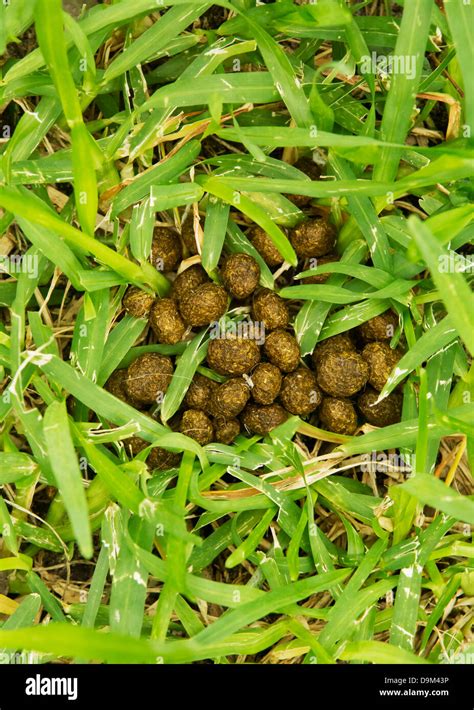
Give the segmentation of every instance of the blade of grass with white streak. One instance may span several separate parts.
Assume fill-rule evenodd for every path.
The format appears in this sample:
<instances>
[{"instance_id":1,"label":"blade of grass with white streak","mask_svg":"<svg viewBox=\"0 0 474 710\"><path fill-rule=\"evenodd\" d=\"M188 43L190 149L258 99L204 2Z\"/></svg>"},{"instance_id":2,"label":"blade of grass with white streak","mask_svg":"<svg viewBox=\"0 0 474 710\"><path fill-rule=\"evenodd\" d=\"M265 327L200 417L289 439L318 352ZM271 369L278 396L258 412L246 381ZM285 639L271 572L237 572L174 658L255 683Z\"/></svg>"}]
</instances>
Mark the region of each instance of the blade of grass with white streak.
<instances>
[{"instance_id":1,"label":"blade of grass with white streak","mask_svg":"<svg viewBox=\"0 0 474 710\"><path fill-rule=\"evenodd\" d=\"M243 481L248 485L264 494L269 500L278 505L279 509L277 520L283 529L290 537L296 532L300 516L300 512L296 503L279 491L276 490L265 481L250 473L236 468L229 467L229 472L236 478ZM304 541L303 545L306 549L309 546Z\"/></svg>"},{"instance_id":2,"label":"blade of grass with white streak","mask_svg":"<svg viewBox=\"0 0 474 710\"><path fill-rule=\"evenodd\" d=\"M190 383L199 364L203 361L206 356L208 344L206 337L206 331L195 336L184 352L179 358L170 384L165 394L161 408L161 417L163 422L168 421L177 411L185 395Z\"/></svg>"},{"instance_id":3,"label":"blade of grass with white streak","mask_svg":"<svg viewBox=\"0 0 474 710\"><path fill-rule=\"evenodd\" d=\"M408 299L408 293L413 286L410 282L403 280L393 280L390 285L374 291L359 292L328 284L304 284L300 286L291 286L281 289L280 294L281 298L286 298L306 300L315 300L319 302L328 302L332 304L346 304L353 303L367 299L384 299L391 298L406 304Z\"/></svg>"},{"instance_id":4,"label":"blade of grass with white streak","mask_svg":"<svg viewBox=\"0 0 474 710\"><path fill-rule=\"evenodd\" d=\"M35 408L25 410L23 405L18 402L15 394L13 397L13 411L20 422L24 430L24 434L30 446L36 461L43 475L50 485L54 485L54 477L49 457L46 452L43 430L43 420L39 411Z\"/></svg>"},{"instance_id":5,"label":"blade of grass with white streak","mask_svg":"<svg viewBox=\"0 0 474 710\"><path fill-rule=\"evenodd\" d=\"M354 263L348 264L342 260L335 262L330 262L316 268L303 271L295 275L294 279L300 279L304 277L323 274L324 273L340 273L369 284L375 288L384 288L392 283L393 277L385 271L368 266Z\"/></svg>"},{"instance_id":6,"label":"blade of grass with white streak","mask_svg":"<svg viewBox=\"0 0 474 710\"><path fill-rule=\"evenodd\" d=\"M404 148L403 144L395 143L386 144L378 139L363 135L342 134L324 130L310 131L304 128L280 126L273 127L254 125L237 128L229 126L216 131L217 135L228 141L240 142L242 137L258 146L265 146L274 148L281 147L302 147L313 148L317 146L364 150L365 157L363 163L376 159L383 149L399 150ZM259 79L262 98L270 99L271 76L264 73ZM232 85L237 86L245 81L241 79ZM257 86L256 82L250 82L250 77L247 82ZM351 153L347 153L349 158Z\"/></svg>"},{"instance_id":7,"label":"blade of grass with white streak","mask_svg":"<svg viewBox=\"0 0 474 710\"><path fill-rule=\"evenodd\" d=\"M224 104L245 104L249 102L262 103L272 103L280 98L270 73L241 72L241 73L205 76L196 83L196 78L177 81L170 85L158 88L150 98L136 110L140 114L159 107L165 109L171 106L179 108L191 106L200 106L212 103L215 96L219 96ZM241 138L240 130L228 129L235 136L234 140L239 142ZM226 129L222 134L228 134ZM221 131L216 133L221 136Z\"/></svg>"},{"instance_id":8,"label":"blade of grass with white streak","mask_svg":"<svg viewBox=\"0 0 474 710\"><path fill-rule=\"evenodd\" d=\"M130 246L131 252L135 259L140 262L147 260L150 254L155 220L155 212L151 207L151 197L145 199L139 204L133 206L130 222Z\"/></svg>"},{"instance_id":9,"label":"blade of grass with white streak","mask_svg":"<svg viewBox=\"0 0 474 710\"><path fill-rule=\"evenodd\" d=\"M428 412L429 407L426 370L420 367L419 374L418 416L419 423L415 453L415 473L425 473L426 469L428 442L428 429L427 425L429 413Z\"/></svg>"},{"instance_id":10,"label":"blade of grass with white streak","mask_svg":"<svg viewBox=\"0 0 474 710\"><path fill-rule=\"evenodd\" d=\"M61 107L59 102L56 97L43 97L38 104L35 113L27 113L23 114L16 127L14 133L7 146L4 159L14 161L26 160L31 154L42 140L48 131L54 124L61 112Z\"/></svg>"},{"instance_id":11,"label":"blade of grass with white streak","mask_svg":"<svg viewBox=\"0 0 474 710\"><path fill-rule=\"evenodd\" d=\"M81 473L71 436L65 403L53 402L47 409L44 416L44 424L43 428L45 441L53 472L69 518L76 537L81 554L88 559L92 556L93 549L86 497Z\"/></svg>"},{"instance_id":12,"label":"blade of grass with white streak","mask_svg":"<svg viewBox=\"0 0 474 710\"><path fill-rule=\"evenodd\" d=\"M170 185L152 186L150 190L150 203L155 210L160 211L168 210L179 206L183 206L199 202L203 196L203 190L201 186L195 183L179 183Z\"/></svg>"},{"instance_id":13,"label":"blade of grass with white streak","mask_svg":"<svg viewBox=\"0 0 474 710\"><path fill-rule=\"evenodd\" d=\"M19 544L12 519L9 512L6 504L2 495L0 495L0 528L2 531L2 535L3 543L6 549L16 556L19 550Z\"/></svg>"},{"instance_id":14,"label":"blade of grass with white streak","mask_svg":"<svg viewBox=\"0 0 474 710\"><path fill-rule=\"evenodd\" d=\"M443 516L437 516L430 525L417 535L418 546L415 550L415 561L410 565L401 569L395 599L390 634L390 643L407 651L413 651L418 620L423 569L431 553L452 524L452 520ZM432 477L424 474L417 474L408 480L415 481L418 477L425 478L435 481L442 486L444 485ZM413 490L408 489L411 494Z\"/></svg>"},{"instance_id":15,"label":"blade of grass with white streak","mask_svg":"<svg viewBox=\"0 0 474 710\"><path fill-rule=\"evenodd\" d=\"M455 356L456 354L456 348L454 343L452 343L438 353L429 360L426 366L427 380L427 390L433 394L429 400L429 410L430 414L434 413L436 409L445 412L448 408L449 400L453 378ZM431 473L436 462L439 449L440 442L433 438L427 445L425 464L426 473Z\"/></svg>"},{"instance_id":16,"label":"blade of grass with white streak","mask_svg":"<svg viewBox=\"0 0 474 710\"><path fill-rule=\"evenodd\" d=\"M260 521L255 526L249 534L236 548L229 556L226 560L225 564L226 568L230 569L240 564L250 556L261 542L276 512L276 508L269 508L262 516Z\"/></svg>"},{"instance_id":17,"label":"blade of grass with white streak","mask_svg":"<svg viewBox=\"0 0 474 710\"><path fill-rule=\"evenodd\" d=\"M166 46L171 40L184 30L213 4L208 2L191 2L182 6L173 7L163 15L124 51L117 55L104 72L103 83L106 83L119 76L131 68L143 62Z\"/></svg>"},{"instance_id":18,"label":"blade of grass with white streak","mask_svg":"<svg viewBox=\"0 0 474 710\"><path fill-rule=\"evenodd\" d=\"M21 393L22 379L19 371L20 365L21 351L24 345L25 339L25 316L26 308L35 291L39 284L40 279L48 274L47 267L48 261L35 246L27 250L26 256L33 259L33 263L37 259L37 268L30 273L27 269L22 269L21 273L17 275L17 283L15 299L12 305L11 310L10 353L10 366L12 373L17 373L9 387L13 390L14 384L16 387L15 391L21 398Z\"/></svg>"},{"instance_id":19,"label":"blade of grass with white streak","mask_svg":"<svg viewBox=\"0 0 474 710\"><path fill-rule=\"evenodd\" d=\"M439 322L424 333L401 358L387 380L385 385L380 394L380 399L382 399L393 391L397 385L424 362L437 353L449 346L457 337L457 332L450 314Z\"/></svg>"},{"instance_id":20,"label":"blade of grass with white streak","mask_svg":"<svg viewBox=\"0 0 474 710\"><path fill-rule=\"evenodd\" d=\"M109 607L110 623L111 630L135 638L139 638L141 634L144 616L148 574L142 563L134 555L132 551L125 541L122 530L122 537L113 575ZM129 521L124 517L122 525L128 525L130 534L136 543L145 549L150 549L154 538L155 524L134 515Z\"/></svg>"},{"instance_id":21,"label":"blade of grass with white streak","mask_svg":"<svg viewBox=\"0 0 474 710\"><path fill-rule=\"evenodd\" d=\"M95 383L102 363L105 338L109 315L109 301L110 293L108 288L90 293L85 293L83 305L77 317L75 325L70 358L73 365L78 367L85 376Z\"/></svg>"},{"instance_id":22,"label":"blade of grass with white streak","mask_svg":"<svg viewBox=\"0 0 474 710\"><path fill-rule=\"evenodd\" d=\"M405 539L408 535L411 529L418 505L416 500L405 491L398 486L391 486L389 495L393 502L392 510L393 512L393 537L392 546L396 545ZM402 421L416 419L418 412L417 392L412 381L407 379L403 387ZM411 473L412 465L413 448L406 448L400 447L400 454L406 469ZM431 447L431 441L436 441L436 439L429 439L428 446Z\"/></svg>"},{"instance_id":23,"label":"blade of grass with white streak","mask_svg":"<svg viewBox=\"0 0 474 710\"><path fill-rule=\"evenodd\" d=\"M341 197L355 194L369 197L382 196L392 193L395 199L423 187L435 185L441 172L445 181L472 177L472 159L443 154L442 158L434 159L425 167L394 182L382 182L364 179L346 180L323 180L311 181L287 179L275 179L263 177L220 177L222 183L231 187L235 190L267 192L275 192L304 195L315 198ZM322 139L322 131L315 140L302 142L312 148L323 145L333 145L356 141L358 137L333 134L329 134L330 138L324 143ZM276 138L278 129L274 128L268 137L264 138L263 145L272 144L273 140L278 145ZM298 146L298 139L292 138L288 143L292 146ZM227 131L223 131L218 134L228 140ZM254 128L248 128L246 132L251 133ZM236 136L236 142L240 142Z\"/></svg>"},{"instance_id":24,"label":"blade of grass with white streak","mask_svg":"<svg viewBox=\"0 0 474 710\"><path fill-rule=\"evenodd\" d=\"M8 484L29 476L39 470L38 467L32 457L24 453L16 452L2 452L0 455L0 485Z\"/></svg>"},{"instance_id":25,"label":"blade of grass with white streak","mask_svg":"<svg viewBox=\"0 0 474 710\"><path fill-rule=\"evenodd\" d=\"M148 435L158 435L166 430L156 422L147 420L144 415L99 387L58 357L49 355L42 358L37 364L54 382L59 378L65 390L98 414L119 425L124 425L131 421L137 421L138 427L144 427L149 431Z\"/></svg>"},{"instance_id":26,"label":"blade of grass with white streak","mask_svg":"<svg viewBox=\"0 0 474 710\"><path fill-rule=\"evenodd\" d=\"M363 560L347 584L334 605L329 612L327 623L319 636L319 641L329 653L333 652L337 642L343 635L349 625L355 622L359 612L356 603L356 598L363 584L376 567L387 545L387 541L380 539L366 553Z\"/></svg>"},{"instance_id":27,"label":"blade of grass with white streak","mask_svg":"<svg viewBox=\"0 0 474 710\"><path fill-rule=\"evenodd\" d=\"M300 562L299 553L302 537L306 528L308 520L308 516L306 508L303 508L300 519L294 534L291 538L287 550L287 562L290 579L291 581L295 581L299 578L300 572Z\"/></svg>"},{"instance_id":28,"label":"blade of grass with white streak","mask_svg":"<svg viewBox=\"0 0 474 710\"><path fill-rule=\"evenodd\" d=\"M373 299L343 308L331 315L326 321L321 331L320 341L351 329L382 313L391 307L391 302L386 299Z\"/></svg>"}]
</instances>

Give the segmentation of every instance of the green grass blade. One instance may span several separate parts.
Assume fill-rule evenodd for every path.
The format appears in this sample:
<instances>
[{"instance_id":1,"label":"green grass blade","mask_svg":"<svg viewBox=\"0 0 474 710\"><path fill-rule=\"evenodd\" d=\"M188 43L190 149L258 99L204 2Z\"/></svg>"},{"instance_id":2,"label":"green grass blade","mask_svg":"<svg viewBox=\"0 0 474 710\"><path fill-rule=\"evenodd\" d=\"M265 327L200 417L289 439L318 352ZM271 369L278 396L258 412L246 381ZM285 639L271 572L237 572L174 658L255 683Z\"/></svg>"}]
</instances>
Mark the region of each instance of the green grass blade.
<instances>
[{"instance_id":1,"label":"green grass blade","mask_svg":"<svg viewBox=\"0 0 474 710\"><path fill-rule=\"evenodd\" d=\"M231 205L235 206L265 230L279 251L286 261L295 266L297 263L296 255L288 239L284 234L267 215L265 211L250 199L244 195L227 186L220 178L214 177L205 177L197 180L203 187L207 191Z\"/></svg>"},{"instance_id":2,"label":"green grass blade","mask_svg":"<svg viewBox=\"0 0 474 710\"><path fill-rule=\"evenodd\" d=\"M286 105L291 116L297 126L310 128L314 120L306 97L301 84L295 73L288 57L275 40L260 26L256 22L252 21L248 15L244 14L245 20L250 24L252 34L256 40L259 50L272 77L279 94Z\"/></svg>"},{"instance_id":3,"label":"green grass blade","mask_svg":"<svg viewBox=\"0 0 474 710\"><path fill-rule=\"evenodd\" d=\"M474 43L472 39L472 35L469 30L474 25L474 8L471 2L460 2L457 0L445 0L444 5L449 26L451 31L453 43L456 49L456 53L463 77L463 85L465 97L465 111L466 127L470 130L466 137L472 137L474 133L474 90L472 84L472 68L474 65Z\"/></svg>"},{"instance_id":4,"label":"green grass blade","mask_svg":"<svg viewBox=\"0 0 474 710\"><path fill-rule=\"evenodd\" d=\"M85 628L94 628L95 621L102 597L107 575L109 570L109 566L105 547L102 546L97 559L92 579L85 606L81 624Z\"/></svg>"},{"instance_id":5,"label":"green grass blade","mask_svg":"<svg viewBox=\"0 0 474 710\"><path fill-rule=\"evenodd\" d=\"M203 268L211 275L218 264L225 238L229 216L230 209L229 205L217 199L211 197L208 204L206 212L206 218L204 226L204 234L202 254L201 256Z\"/></svg>"},{"instance_id":6,"label":"green grass blade","mask_svg":"<svg viewBox=\"0 0 474 710\"><path fill-rule=\"evenodd\" d=\"M143 331L146 324L143 319L138 319L126 314L122 319L110 332L104 345L102 361L97 379L98 385L104 385L114 370L118 368L124 358L130 351L132 347Z\"/></svg>"},{"instance_id":7,"label":"green grass blade","mask_svg":"<svg viewBox=\"0 0 474 710\"><path fill-rule=\"evenodd\" d=\"M451 270L449 253L441 247L439 243L427 226L414 216L408 219L409 227L418 248L430 269L432 278L442 298L454 326L471 354L474 354L474 333L473 329L474 297L463 275Z\"/></svg>"},{"instance_id":8,"label":"green grass blade","mask_svg":"<svg viewBox=\"0 0 474 710\"><path fill-rule=\"evenodd\" d=\"M59 96L67 123L71 131L75 197L76 207L82 227L87 234L93 235L95 231L95 222L98 205L97 183L94 169L95 165L94 152L91 147L91 138L83 123L82 112L77 93L69 68L66 45L64 38L62 6L61 0L37 0L35 15L35 26L39 44Z\"/></svg>"},{"instance_id":9,"label":"green grass blade","mask_svg":"<svg viewBox=\"0 0 474 710\"><path fill-rule=\"evenodd\" d=\"M380 398L390 394L401 381L410 373L431 357L445 348L457 338L457 333L452 319L449 314L439 322L424 333L421 336L400 360L395 369L390 375L385 386L381 392Z\"/></svg>"},{"instance_id":10,"label":"green grass blade","mask_svg":"<svg viewBox=\"0 0 474 710\"><path fill-rule=\"evenodd\" d=\"M474 502L467 497L463 496L455 490L451 489L444 483L438 479L428 474L417 473L406 481L401 487L415 497L422 503L440 510L446 514L451 516L458 520L474 525Z\"/></svg>"},{"instance_id":11,"label":"green grass blade","mask_svg":"<svg viewBox=\"0 0 474 710\"><path fill-rule=\"evenodd\" d=\"M14 555L18 555L19 547L17 536L15 532L15 528L3 496L0 495L0 528L2 531L2 537L5 548Z\"/></svg>"},{"instance_id":12,"label":"green grass blade","mask_svg":"<svg viewBox=\"0 0 474 710\"><path fill-rule=\"evenodd\" d=\"M194 183L178 184L159 186L152 186L150 190L150 202L153 208L158 211L165 211L180 206L184 206L195 203L200 201L203 196L203 191L201 187Z\"/></svg>"},{"instance_id":13,"label":"green grass blade","mask_svg":"<svg viewBox=\"0 0 474 710\"><path fill-rule=\"evenodd\" d=\"M169 10L125 50L114 59L105 71L103 78L104 83L109 82L123 73L165 48L168 43L210 7L211 3L207 2L197 2L175 7Z\"/></svg>"},{"instance_id":14,"label":"green grass blade","mask_svg":"<svg viewBox=\"0 0 474 710\"><path fill-rule=\"evenodd\" d=\"M401 62L411 62L411 67L406 66L404 70L392 75L390 88L385 105L380 131L382 140L392 143L403 143L409 130L418 85L420 81L422 65L430 26L430 19L433 7L433 0L413 0L405 4L395 50L393 56ZM380 156L379 160L374 169L374 180L380 181L393 180L396 174L401 152L385 149Z\"/></svg>"},{"instance_id":15,"label":"green grass blade","mask_svg":"<svg viewBox=\"0 0 474 710\"><path fill-rule=\"evenodd\" d=\"M147 594L147 573L142 563L135 558L130 548L126 544L123 536L113 576L109 608L111 631L123 634L133 638L139 638L141 634L144 616L145 601ZM155 530L154 524L134 516L129 523L124 522L125 525L129 524L130 533L137 544L146 549L151 548Z\"/></svg>"},{"instance_id":16,"label":"green grass blade","mask_svg":"<svg viewBox=\"0 0 474 710\"><path fill-rule=\"evenodd\" d=\"M416 664L428 664L429 662L415 654L391 644L383 643L379 641L360 641L356 642L349 642L339 656L341 660L348 661L353 661L357 660L366 661L376 664L399 664L403 665Z\"/></svg>"},{"instance_id":17,"label":"green grass blade","mask_svg":"<svg viewBox=\"0 0 474 710\"><path fill-rule=\"evenodd\" d=\"M107 265L130 282L138 284L149 283L160 293L164 293L170 284L153 268L153 277L147 272L146 276L141 268L97 240L85 234L71 225L66 223L51 210L45 207L43 202L24 189L0 187L0 205L18 215L22 216L31 221L62 236L69 245L81 253L90 253L99 261Z\"/></svg>"},{"instance_id":18,"label":"green grass blade","mask_svg":"<svg viewBox=\"0 0 474 710\"><path fill-rule=\"evenodd\" d=\"M164 422L168 421L177 411L185 395L191 381L198 366L205 358L207 351L208 343L205 339L207 333L203 333L196 335L179 359L170 384L165 394L161 408L161 417Z\"/></svg>"},{"instance_id":19,"label":"green grass blade","mask_svg":"<svg viewBox=\"0 0 474 710\"><path fill-rule=\"evenodd\" d=\"M52 653L59 657L70 658L83 658L91 661L95 659L111 663L155 663L157 654L149 641L133 639L126 636L114 634L106 634L65 623L51 623L45 626L38 626L12 630L0 630L0 645L13 649L27 649L47 653Z\"/></svg>"},{"instance_id":20,"label":"green grass blade","mask_svg":"<svg viewBox=\"0 0 474 710\"><path fill-rule=\"evenodd\" d=\"M378 218L375 210L369 198L362 196L347 196L349 210L352 216L367 242L374 266L390 273L392 270L392 260L387 236L382 223ZM352 180L356 177L344 159L333 156L330 159L330 164L340 180Z\"/></svg>"},{"instance_id":21,"label":"green grass blade","mask_svg":"<svg viewBox=\"0 0 474 710\"><path fill-rule=\"evenodd\" d=\"M44 435L48 453L59 491L63 500L80 549L84 557L88 558L92 557L92 542L85 491L79 466L72 441L66 408L64 403L55 402L49 406L45 413L44 420Z\"/></svg>"},{"instance_id":22,"label":"green grass blade","mask_svg":"<svg viewBox=\"0 0 474 710\"><path fill-rule=\"evenodd\" d=\"M131 205L138 202L147 196L152 185L163 185L172 181L180 176L197 157L200 151L200 145L199 141L191 140L174 155L161 161L147 170L138 175L127 185L119 192L113 201L111 217L114 218Z\"/></svg>"},{"instance_id":23,"label":"green grass blade","mask_svg":"<svg viewBox=\"0 0 474 710\"><path fill-rule=\"evenodd\" d=\"M224 615L217 621L195 637L195 642L200 643L210 644L222 639L267 614L282 608L291 603L295 602L319 591L325 590L337 583L344 581L348 573L344 568L335 572L324 573L317 576L296 582L288 587L278 588L268 593L262 598L246 603Z\"/></svg>"},{"instance_id":24,"label":"green grass blade","mask_svg":"<svg viewBox=\"0 0 474 710\"><path fill-rule=\"evenodd\" d=\"M24 597L15 611L2 625L2 630L11 630L18 629L32 625L41 607L41 598L39 594L33 593Z\"/></svg>"}]
</instances>

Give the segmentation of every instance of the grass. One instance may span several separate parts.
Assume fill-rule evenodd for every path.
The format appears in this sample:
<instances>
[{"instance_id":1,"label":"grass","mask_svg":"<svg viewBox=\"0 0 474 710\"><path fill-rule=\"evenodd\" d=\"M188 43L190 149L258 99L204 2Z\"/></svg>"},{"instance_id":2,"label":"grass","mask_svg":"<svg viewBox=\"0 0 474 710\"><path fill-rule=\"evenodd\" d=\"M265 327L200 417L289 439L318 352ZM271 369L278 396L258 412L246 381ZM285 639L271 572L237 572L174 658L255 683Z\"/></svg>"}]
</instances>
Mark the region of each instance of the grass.
<instances>
[{"instance_id":1,"label":"grass","mask_svg":"<svg viewBox=\"0 0 474 710\"><path fill-rule=\"evenodd\" d=\"M472 241L474 230L472 167L474 118L472 5L458 1L352 2L321 0L317 3L163 0L117 1L85 9L80 16L64 15L60 0L37 0L25 5L14 1L0 5L0 252L2 256L0 346L0 649L37 652L39 661L146 663L438 663L459 653L472 653L473 544L474 505L471 467L474 460ZM196 371L202 371L207 349L206 329L175 346L147 342L144 320L123 314L121 299L129 283L164 297L171 284L149 261L154 224L180 226L184 209L200 216L203 231L202 264L213 279L222 253L244 251L258 258L263 286L274 288L274 276L244 234L249 221L262 226L279 249L295 278L279 293L291 306L295 332L305 358L316 344L392 308L401 319L392 341L409 345L380 396L403 387L403 421L380 429L365 424L357 437L340 436L293 417L265 438L240 435L233 444L204 446L168 428ZM114 397L103 386L112 372L146 351L180 355L173 379L156 420ZM305 195L337 225L340 260L323 267L331 275L325 284L307 285L299 280L319 270L302 271L285 231L304 217L288 195ZM149 471L144 461L152 444L185 453L178 469ZM300 153L311 153L327 162L328 179L312 181L292 164ZM363 64L372 53L413 66L388 76ZM123 442L136 433L149 447L132 458ZM14 253L36 268L15 268Z\"/></svg>"}]
</instances>

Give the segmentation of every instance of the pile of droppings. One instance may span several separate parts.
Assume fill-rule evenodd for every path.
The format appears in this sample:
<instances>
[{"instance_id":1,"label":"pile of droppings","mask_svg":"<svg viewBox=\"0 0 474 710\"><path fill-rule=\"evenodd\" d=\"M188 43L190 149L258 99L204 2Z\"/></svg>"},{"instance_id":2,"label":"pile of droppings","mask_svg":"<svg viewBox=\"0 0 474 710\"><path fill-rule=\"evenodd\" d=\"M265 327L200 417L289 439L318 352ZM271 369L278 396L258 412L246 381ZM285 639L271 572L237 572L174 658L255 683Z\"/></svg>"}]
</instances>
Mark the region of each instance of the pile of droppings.
<instances>
[{"instance_id":1,"label":"pile of droppings","mask_svg":"<svg viewBox=\"0 0 474 710\"><path fill-rule=\"evenodd\" d=\"M402 399L398 390L378 402L379 394L404 351L399 347L391 348L390 342L398 326L398 318L394 312L388 311L371 319L357 327L319 342L310 356L303 358L293 327L293 304L279 295L276 280L274 289L261 286L261 270L256 252L270 269L277 270L284 261L270 236L259 226L251 225L246 232L253 253L223 251L217 270L208 275L198 260L198 248L192 220L184 220L179 234L170 229L156 228L152 244L151 261L172 281L167 297L157 298L131 285L123 296L123 307L128 314L149 321L144 341L147 345L172 346L188 341L198 332L210 328L205 361L200 364L184 395L178 412L166 425L204 445L214 443L230 445L240 433L264 436L292 416L297 416L325 430L344 435L354 435L361 425L385 426L400 421ZM160 418L160 406L171 382L179 355L146 352L135 359L126 368L115 371L109 379L107 389L122 400L156 418ZM310 218L288 231L288 238L299 259L300 271L337 260L335 227L320 216ZM163 469L179 463L179 455L155 446L147 459L149 467ZM129 452L135 455L148 444L137 437L127 441ZM303 283L324 284L329 273L304 278ZM300 206L308 205L308 198L291 196L292 201ZM233 328L222 327L223 323L232 324Z\"/></svg>"}]
</instances>

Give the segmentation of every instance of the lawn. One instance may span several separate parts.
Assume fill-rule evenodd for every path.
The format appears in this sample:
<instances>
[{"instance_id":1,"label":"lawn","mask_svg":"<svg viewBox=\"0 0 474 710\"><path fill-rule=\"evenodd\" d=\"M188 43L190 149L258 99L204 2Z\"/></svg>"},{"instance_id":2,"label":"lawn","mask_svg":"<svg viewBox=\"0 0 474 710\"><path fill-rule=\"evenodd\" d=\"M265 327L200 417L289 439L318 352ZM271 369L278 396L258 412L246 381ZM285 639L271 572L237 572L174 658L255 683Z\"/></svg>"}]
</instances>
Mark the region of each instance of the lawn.
<instances>
[{"instance_id":1,"label":"lawn","mask_svg":"<svg viewBox=\"0 0 474 710\"><path fill-rule=\"evenodd\" d=\"M6 663L21 653L38 662L274 664L440 664L472 660L474 396L473 251L474 5L458 0L275 1L119 0L101 3L52 0L6 0L0 6L0 654Z\"/></svg>"}]
</instances>

